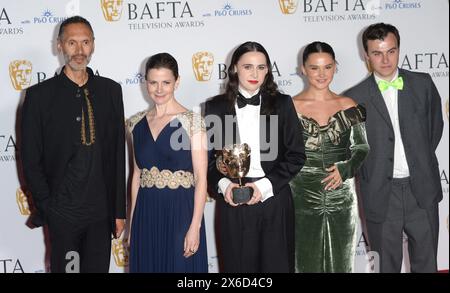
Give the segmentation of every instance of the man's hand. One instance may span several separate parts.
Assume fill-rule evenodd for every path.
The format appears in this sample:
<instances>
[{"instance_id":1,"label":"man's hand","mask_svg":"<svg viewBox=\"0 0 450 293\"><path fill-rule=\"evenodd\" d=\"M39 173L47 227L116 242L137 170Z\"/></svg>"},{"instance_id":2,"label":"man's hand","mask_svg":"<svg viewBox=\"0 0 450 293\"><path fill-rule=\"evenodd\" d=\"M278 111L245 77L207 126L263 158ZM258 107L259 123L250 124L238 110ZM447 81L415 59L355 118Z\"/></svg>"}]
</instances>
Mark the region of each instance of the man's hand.
<instances>
[{"instance_id":1,"label":"man's hand","mask_svg":"<svg viewBox=\"0 0 450 293\"><path fill-rule=\"evenodd\" d=\"M116 219L115 222L115 228L116 226L115 234L115 238L118 239L122 234L124 230L125 226L125 220L123 219Z\"/></svg>"}]
</instances>

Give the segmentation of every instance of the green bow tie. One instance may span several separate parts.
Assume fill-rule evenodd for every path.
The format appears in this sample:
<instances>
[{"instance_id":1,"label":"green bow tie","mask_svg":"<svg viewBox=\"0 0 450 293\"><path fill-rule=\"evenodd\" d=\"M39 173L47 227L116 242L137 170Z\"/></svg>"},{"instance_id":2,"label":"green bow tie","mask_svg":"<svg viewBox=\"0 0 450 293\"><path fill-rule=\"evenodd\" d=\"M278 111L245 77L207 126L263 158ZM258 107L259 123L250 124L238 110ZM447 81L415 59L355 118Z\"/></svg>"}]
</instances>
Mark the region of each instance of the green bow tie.
<instances>
[{"instance_id":1,"label":"green bow tie","mask_svg":"<svg viewBox=\"0 0 450 293\"><path fill-rule=\"evenodd\" d=\"M383 92L385 91L390 87L392 87L398 90L402 90L403 88L403 81L402 77L399 77L397 78L391 82L390 82L383 80L378 81L378 87L382 93Z\"/></svg>"}]
</instances>

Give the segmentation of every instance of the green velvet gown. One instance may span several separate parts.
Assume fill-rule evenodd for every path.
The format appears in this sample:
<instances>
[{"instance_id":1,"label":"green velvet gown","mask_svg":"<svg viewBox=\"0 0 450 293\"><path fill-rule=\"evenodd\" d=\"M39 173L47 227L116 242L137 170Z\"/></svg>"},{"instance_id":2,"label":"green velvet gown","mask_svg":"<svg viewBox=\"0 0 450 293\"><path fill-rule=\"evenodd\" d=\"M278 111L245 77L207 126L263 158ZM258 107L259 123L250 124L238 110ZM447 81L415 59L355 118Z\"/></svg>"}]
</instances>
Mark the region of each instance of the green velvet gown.
<instances>
[{"instance_id":1,"label":"green velvet gown","mask_svg":"<svg viewBox=\"0 0 450 293\"><path fill-rule=\"evenodd\" d=\"M356 245L356 231L359 218L358 216L357 199L353 177L367 155L369 150L365 129L365 107L358 105L336 113L329 120L327 125L321 127L314 119L298 114L304 129L303 134L307 159L305 165L297 176L291 182L295 205L296 245L296 271L317 273L322 272L352 272ZM329 173L324 169L336 164L344 183L335 190L323 190L327 183L320 183Z\"/></svg>"}]
</instances>

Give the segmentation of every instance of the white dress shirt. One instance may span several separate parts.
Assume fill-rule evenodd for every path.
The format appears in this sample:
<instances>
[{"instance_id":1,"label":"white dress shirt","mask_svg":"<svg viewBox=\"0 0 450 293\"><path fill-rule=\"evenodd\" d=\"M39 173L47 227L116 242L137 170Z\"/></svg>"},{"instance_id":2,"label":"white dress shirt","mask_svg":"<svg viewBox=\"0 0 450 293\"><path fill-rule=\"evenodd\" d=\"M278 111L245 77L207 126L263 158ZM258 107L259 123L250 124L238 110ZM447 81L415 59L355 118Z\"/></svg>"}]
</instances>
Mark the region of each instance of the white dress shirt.
<instances>
[{"instance_id":1,"label":"white dress shirt","mask_svg":"<svg viewBox=\"0 0 450 293\"><path fill-rule=\"evenodd\" d=\"M260 121L260 111L261 103L258 105L247 105L241 108L239 108L235 103L236 116L239 129L240 143L246 143L250 146L251 152L250 168L246 177L264 177L265 175L261 165L260 144L260 133L259 129ZM269 179L265 178L262 178L254 182L254 183L258 188L262 195L261 201L264 201L273 196L273 188ZM228 178L222 178L218 184L220 193L224 195L227 188L231 182ZM246 91L240 88L239 91L245 98L250 98L259 92L257 92L251 95Z\"/></svg>"},{"instance_id":2,"label":"white dress shirt","mask_svg":"<svg viewBox=\"0 0 450 293\"><path fill-rule=\"evenodd\" d=\"M404 178L410 175L405 153L399 125L398 104L398 90L390 86L387 90L381 93L383 97L389 113L393 128L395 137L394 156L394 163L393 178ZM377 83L382 79L375 74L374 73L375 80ZM396 73L391 82L398 77L398 69Z\"/></svg>"}]
</instances>

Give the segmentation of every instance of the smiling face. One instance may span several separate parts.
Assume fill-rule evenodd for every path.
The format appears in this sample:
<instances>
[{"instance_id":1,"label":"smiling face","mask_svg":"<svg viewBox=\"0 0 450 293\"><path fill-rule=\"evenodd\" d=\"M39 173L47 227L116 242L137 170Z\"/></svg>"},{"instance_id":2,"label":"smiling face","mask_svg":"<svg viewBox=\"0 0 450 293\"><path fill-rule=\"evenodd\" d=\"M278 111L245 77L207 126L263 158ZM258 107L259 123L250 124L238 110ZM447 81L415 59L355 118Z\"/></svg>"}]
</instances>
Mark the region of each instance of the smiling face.
<instances>
[{"instance_id":1,"label":"smiling face","mask_svg":"<svg viewBox=\"0 0 450 293\"><path fill-rule=\"evenodd\" d=\"M308 57L305 63L302 67L302 73L306 76L311 87L318 89L328 88L330 83L333 79L336 68L336 63L332 56L328 53L311 53Z\"/></svg>"},{"instance_id":2,"label":"smiling face","mask_svg":"<svg viewBox=\"0 0 450 293\"><path fill-rule=\"evenodd\" d=\"M180 78L176 79L173 73L170 69L164 68L152 68L147 73L147 90L153 102L157 105L162 105L167 103L174 98L174 93L179 83L179 79Z\"/></svg>"},{"instance_id":3,"label":"smiling face","mask_svg":"<svg viewBox=\"0 0 450 293\"><path fill-rule=\"evenodd\" d=\"M92 32L87 25L80 23L74 23L66 26L63 33L61 37L58 41L58 50L62 53L64 57L65 63L72 71L81 71L85 70L90 61L92 55L94 51L94 38Z\"/></svg>"},{"instance_id":4,"label":"smiling face","mask_svg":"<svg viewBox=\"0 0 450 293\"><path fill-rule=\"evenodd\" d=\"M367 40L367 51L365 56L367 61L374 72L381 78L390 81L394 77L397 70L399 59L399 54L398 41L393 33L388 33L384 40Z\"/></svg>"},{"instance_id":5,"label":"smiling face","mask_svg":"<svg viewBox=\"0 0 450 293\"><path fill-rule=\"evenodd\" d=\"M264 54L260 52L247 52L241 56L235 67L237 74L239 82L239 86L246 91L251 94L257 91L263 84L268 73L268 66L266 58Z\"/></svg>"}]
</instances>

